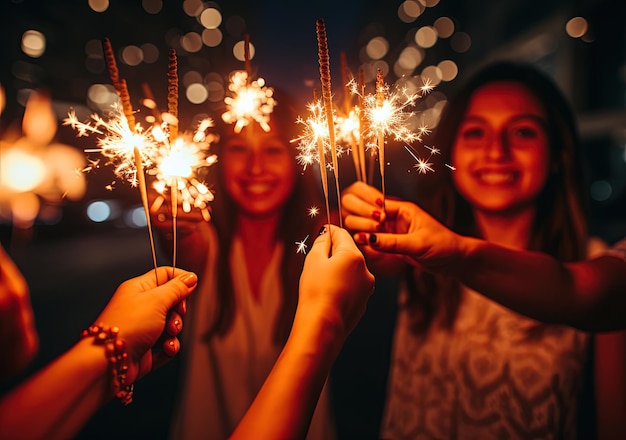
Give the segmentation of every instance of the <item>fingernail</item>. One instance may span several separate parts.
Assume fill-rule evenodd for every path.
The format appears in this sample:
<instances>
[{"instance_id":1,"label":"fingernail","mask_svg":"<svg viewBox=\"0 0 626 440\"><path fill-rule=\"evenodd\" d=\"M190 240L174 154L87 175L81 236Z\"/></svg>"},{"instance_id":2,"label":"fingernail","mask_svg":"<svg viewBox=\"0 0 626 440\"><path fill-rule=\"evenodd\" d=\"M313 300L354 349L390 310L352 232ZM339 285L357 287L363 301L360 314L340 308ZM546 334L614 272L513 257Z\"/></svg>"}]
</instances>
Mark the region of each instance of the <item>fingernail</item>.
<instances>
[{"instance_id":1,"label":"fingernail","mask_svg":"<svg viewBox=\"0 0 626 440\"><path fill-rule=\"evenodd\" d=\"M384 203L382 199L381 198L377 198L375 201L376 205L380 206L378 207L383 207Z\"/></svg>"},{"instance_id":2,"label":"fingernail","mask_svg":"<svg viewBox=\"0 0 626 440\"><path fill-rule=\"evenodd\" d=\"M188 287L194 287L197 283L198 279L195 273L189 273L184 275L180 278L183 283Z\"/></svg>"},{"instance_id":3,"label":"fingernail","mask_svg":"<svg viewBox=\"0 0 626 440\"><path fill-rule=\"evenodd\" d=\"M376 234L370 234L369 239L369 243L371 244L375 244L377 242L377 238Z\"/></svg>"},{"instance_id":4,"label":"fingernail","mask_svg":"<svg viewBox=\"0 0 626 440\"><path fill-rule=\"evenodd\" d=\"M365 233L360 233L356 234L356 242L359 244L366 244L367 242L367 237Z\"/></svg>"},{"instance_id":5,"label":"fingernail","mask_svg":"<svg viewBox=\"0 0 626 440\"><path fill-rule=\"evenodd\" d=\"M377 210L374 210L371 215L376 221L380 221L381 216L381 212Z\"/></svg>"},{"instance_id":6,"label":"fingernail","mask_svg":"<svg viewBox=\"0 0 626 440\"><path fill-rule=\"evenodd\" d=\"M180 321L177 319L174 321L174 325L177 327L180 325Z\"/></svg>"},{"instance_id":7,"label":"fingernail","mask_svg":"<svg viewBox=\"0 0 626 440\"><path fill-rule=\"evenodd\" d=\"M326 226L325 225L321 227L318 233L318 237L320 235L322 235L327 232Z\"/></svg>"}]
</instances>

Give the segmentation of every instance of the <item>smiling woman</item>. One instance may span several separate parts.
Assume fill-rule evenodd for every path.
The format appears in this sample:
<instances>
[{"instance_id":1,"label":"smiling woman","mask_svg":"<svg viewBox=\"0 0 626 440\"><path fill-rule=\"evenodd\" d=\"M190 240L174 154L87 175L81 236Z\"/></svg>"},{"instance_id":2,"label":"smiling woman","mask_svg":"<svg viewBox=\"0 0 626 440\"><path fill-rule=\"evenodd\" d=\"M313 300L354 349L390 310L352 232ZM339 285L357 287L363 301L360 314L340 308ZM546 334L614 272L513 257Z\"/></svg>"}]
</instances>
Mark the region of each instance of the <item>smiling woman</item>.
<instances>
[{"instance_id":1,"label":"smiling woman","mask_svg":"<svg viewBox=\"0 0 626 440\"><path fill-rule=\"evenodd\" d=\"M178 215L180 267L196 267L202 282L195 301L189 304L191 319L185 330L186 352L179 390L179 399L171 433L173 438L227 438L250 405L277 358L291 328L297 301L298 282L305 256L298 251L308 236L314 236L321 224L309 215L308 207L321 205L314 172L301 173L296 162L296 148L290 141L295 135L297 115L288 98L279 91L274 93L277 103L266 128L254 120L240 126L228 123L218 126L220 140L211 151L218 156L218 162L208 171L215 174L210 182L215 193L211 223ZM327 394L324 390L312 423L308 438L332 439ZM171 229L171 223L157 216L156 225L167 234Z\"/></svg>"},{"instance_id":2,"label":"smiling woman","mask_svg":"<svg viewBox=\"0 0 626 440\"><path fill-rule=\"evenodd\" d=\"M457 244L454 238L438 233L423 239L415 235L430 225L413 203L390 200L383 211L376 202L381 196L380 192L361 183L347 189L342 199L346 226L356 231L356 238L366 252L370 269L379 275L384 261L387 269L407 262L394 253L393 245L414 256L415 267L408 267L400 299L382 438L410 438L420 432L430 437L486 438L495 435L517 438L538 437L576 438L579 420L577 411L583 402L579 397L586 378L587 362L596 361L595 389L599 433L620 426L612 382L618 386L619 399L623 399L623 373L603 373L610 370L625 371L615 353L624 353L624 333L595 335L563 325L537 321L497 304L459 282L449 270L438 270L456 259L448 252L437 252L436 247L448 248ZM509 249L542 251L565 263L594 256L605 244L587 235L585 197L576 123L568 103L554 82L532 66L502 62L483 69L449 102L432 141L441 149L441 160L455 169L440 167L433 191L421 193L419 200L424 209L457 234L482 239ZM469 246L462 249L461 255L471 251ZM431 239L437 246L423 245ZM497 273L505 280L507 273Z\"/></svg>"}]
</instances>

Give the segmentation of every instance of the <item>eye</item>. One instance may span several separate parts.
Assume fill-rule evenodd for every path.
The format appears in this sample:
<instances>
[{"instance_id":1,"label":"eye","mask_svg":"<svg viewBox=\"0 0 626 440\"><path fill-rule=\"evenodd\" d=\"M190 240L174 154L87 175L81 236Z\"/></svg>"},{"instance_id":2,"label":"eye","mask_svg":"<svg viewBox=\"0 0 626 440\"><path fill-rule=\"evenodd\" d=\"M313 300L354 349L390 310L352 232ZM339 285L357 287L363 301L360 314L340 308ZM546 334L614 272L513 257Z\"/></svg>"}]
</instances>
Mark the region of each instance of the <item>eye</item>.
<instances>
[{"instance_id":1,"label":"eye","mask_svg":"<svg viewBox=\"0 0 626 440\"><path fill-rule=\"evenodd\" d=\"M265 154L274 156L279 155L285 154L287 150L286 149L282 144L269 144L264 147L264 152Z\"/></svg>"},{"instance_id":2,"label":"eye","mask_svg":"<svg viewBox=\"0 0 626 440\"><path fill-rule=\"evenodd\" d=\"M538 129L534 127L530 126L522 126L520 127L515 127L512 131L512 135L518 138L525 139L534 139L538 137Z\"/></svg>"},{"instance_id":3,"label":"eye","mask_svg":"<svg viewBox=\"0 0 626 440\"><path fill-rule=\"evenodd\" d=\"M480 139L484 137L485 135L483 128L476 126L468 126L470 127L465 127L461 129L460 136L464 139L469 140L476 139Z\"/></svg>"},{"instance_id":4,"label":"eye","mask_svg":"<svg viewBox=\"0 0 626 440\"><path fill-rule=\"evenodd\" d=\"M236 143L230 143L225 146L224 150L226 153L235 154L243 154L247 152L247 148L244 144Z\"/></svg>"}]
</instances>

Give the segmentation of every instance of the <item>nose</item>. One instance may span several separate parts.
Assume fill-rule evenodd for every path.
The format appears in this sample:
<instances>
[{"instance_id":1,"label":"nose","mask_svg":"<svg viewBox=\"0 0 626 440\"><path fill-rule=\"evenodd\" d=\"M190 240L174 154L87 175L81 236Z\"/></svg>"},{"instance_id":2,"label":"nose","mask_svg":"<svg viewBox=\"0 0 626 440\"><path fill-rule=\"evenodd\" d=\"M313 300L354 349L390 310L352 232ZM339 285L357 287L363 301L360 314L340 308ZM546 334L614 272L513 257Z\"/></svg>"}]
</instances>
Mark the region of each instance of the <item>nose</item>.
<instances>
[{"instance_id":1,"label":"nose","mask_svg":"<svg viewBox=\"0 0 626 440\"><path fill-rule=\"evenodd\" d=\"M252 174L258 174L262 172L263 168L263 159L261 153L255 149L254 149L249 152L248 157L248 171Z\"/></svg>"},{"instance_id":2,"label":"nose","mask_svg":"<svg viewBox=\"0 0 626 440\"><path fill-rule=\"evenodd\" d=\"M508 157L510 152L509 144L508 139L505 132L498 134L494 134L488 144L486 153L488 157L495 160L499 160Z\"/></svg>"}]
</instances>

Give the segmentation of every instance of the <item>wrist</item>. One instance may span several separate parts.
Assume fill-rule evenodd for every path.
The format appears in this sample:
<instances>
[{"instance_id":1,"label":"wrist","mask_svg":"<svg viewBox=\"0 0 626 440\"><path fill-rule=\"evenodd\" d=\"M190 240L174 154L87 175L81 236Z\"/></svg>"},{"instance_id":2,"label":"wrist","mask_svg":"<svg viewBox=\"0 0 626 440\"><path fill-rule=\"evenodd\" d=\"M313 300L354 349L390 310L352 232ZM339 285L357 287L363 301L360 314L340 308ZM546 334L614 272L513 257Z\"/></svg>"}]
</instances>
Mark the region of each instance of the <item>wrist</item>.
<instances>
[{"instance_id":1,"label":"wrist","mask_svg":"<svg viewBox=\"0 0 626 440\"><path fill-rule=\"evenodd\" d=\"M129 366L129 359L128 354L125 349L125 344L123 340L118 337L119 333L119 328L115 327L107 327L101 324L91 326L81 332L81 340L91 340L92 345L100 347L104 350L103 357L107 361L110 372L110 383L114 395L126 405L131 404L133 395L134 385L127 383L127 374Z\"/></svg>"}]
</instances>

